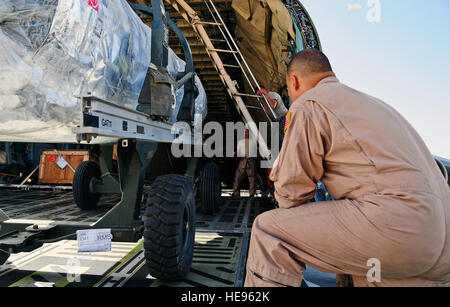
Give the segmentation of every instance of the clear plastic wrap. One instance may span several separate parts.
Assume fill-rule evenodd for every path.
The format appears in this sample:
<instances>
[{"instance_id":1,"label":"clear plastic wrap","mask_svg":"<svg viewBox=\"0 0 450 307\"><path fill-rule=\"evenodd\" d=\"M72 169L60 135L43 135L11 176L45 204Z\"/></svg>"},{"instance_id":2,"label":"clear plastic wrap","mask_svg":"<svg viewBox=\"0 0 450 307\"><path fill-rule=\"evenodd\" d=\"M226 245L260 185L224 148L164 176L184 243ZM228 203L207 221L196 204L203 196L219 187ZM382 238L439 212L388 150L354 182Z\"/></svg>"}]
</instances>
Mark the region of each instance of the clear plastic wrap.
<instances>
[{"instance_id":1,"label":"clear plastic wrap","mask_svg":"<svg viewBox=\"0 0 450 307\"><path fill-rule=\"evenodd\" d=\"M128 108L135 109L150 61L151 49L151 29L145 25L133 11L125 0L98 1L98 7L92 4L96 2L76 0L2 0L0 4L0 141L49 142L76 142L71 128L79 124L81 115L79 102L74 96L89 94L112 101ZM195 104L195 111L206 116L206 95L198 78L196 84L200 91ZM183 70L185 63L170 51L169 64L169 72L174 75ZM183 96L183 87L177 91L177 102L176 113ZM105 142L104 138L96 138L95 142Z\"/></svg>"},{"instance_id":2,"label":"clear plastic wrap","mask_svg":"<svg viewBox=\"0 0 450 307\"><path fill-rule=\"evenodd\" d=\"M198 89L199 93L195 100L195 105L194 107L195 113L201 115L201 118L205 118L207 114L207 100L206 93L202 84L199 78L195 75L195 84ZM178 72L184 72L186 63L178 57L172 50L169 50L169 59L168 70L172 77L176 79ZM184 85L176 91L176 96L177 104L175 109L174 114L171 118L171 122L176 122L176 116L180 108L183 97L184 91Z\"/></svg>"}]
</instances>

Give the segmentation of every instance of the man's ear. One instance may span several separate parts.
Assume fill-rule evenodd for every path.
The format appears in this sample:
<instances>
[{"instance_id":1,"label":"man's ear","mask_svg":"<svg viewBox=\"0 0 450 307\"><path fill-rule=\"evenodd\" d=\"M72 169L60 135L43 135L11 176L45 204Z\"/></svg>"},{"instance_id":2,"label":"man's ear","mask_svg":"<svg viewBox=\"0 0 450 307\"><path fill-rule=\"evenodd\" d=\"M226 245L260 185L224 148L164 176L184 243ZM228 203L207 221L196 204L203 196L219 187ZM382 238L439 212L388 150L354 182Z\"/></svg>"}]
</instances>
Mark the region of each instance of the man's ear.
<instances>
[{"instance_id":1,"label":"man's ear","mask_svg":"<svg viewBox=\"0 0 450 307\"><path fill-rule=\"evenodd\" d=\"M295 91L299 91L301 86L300 81L297 75L293 74L289 77L291 77L292 86Z\"/></svg>"}]
</instances>

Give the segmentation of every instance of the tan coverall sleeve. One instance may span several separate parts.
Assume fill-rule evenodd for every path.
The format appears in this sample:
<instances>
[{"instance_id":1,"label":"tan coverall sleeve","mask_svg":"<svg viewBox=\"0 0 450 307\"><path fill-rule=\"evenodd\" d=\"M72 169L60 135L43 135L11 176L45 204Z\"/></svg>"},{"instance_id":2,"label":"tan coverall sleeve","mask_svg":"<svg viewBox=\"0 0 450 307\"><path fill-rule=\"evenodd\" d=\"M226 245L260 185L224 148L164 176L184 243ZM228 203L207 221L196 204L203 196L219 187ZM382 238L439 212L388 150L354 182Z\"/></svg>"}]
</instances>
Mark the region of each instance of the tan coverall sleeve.
<instances>
[{"instance_id":1,"label":"tan coverall sleeve","mask_svg":"<svg viewBox=\"0 0 450 307\"><path fill-rule=\"evenodd\" d=\"M307 107L313 107L314 102L307 102L306 107L301 107L291 108L291 122L286 132L281 150L270 176L275 185L275 197L281 208L289 208L298 206L310 200L314 195L317 183L321 178L324 172L323 165L323 160L325 152L320 128L317 126L321 120L313 119L310 111Z\"/></svg>"}]
</instances>

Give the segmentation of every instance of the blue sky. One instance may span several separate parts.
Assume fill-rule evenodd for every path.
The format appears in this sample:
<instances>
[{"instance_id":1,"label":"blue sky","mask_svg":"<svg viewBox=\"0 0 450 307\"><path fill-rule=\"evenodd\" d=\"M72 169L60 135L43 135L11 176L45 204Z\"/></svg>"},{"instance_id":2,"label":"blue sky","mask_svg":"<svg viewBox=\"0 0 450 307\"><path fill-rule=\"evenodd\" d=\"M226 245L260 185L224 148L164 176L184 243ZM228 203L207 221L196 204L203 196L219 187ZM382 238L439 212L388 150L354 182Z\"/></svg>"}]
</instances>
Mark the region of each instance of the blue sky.
<instances>
[{"instance_id":1,"label":"blue sky","mask_svg":"<svg viewBox=\"0 0 450 307\"><path fill-rule=\"evenodd\" d=\"M381 99L395 108L414 126L426 143L433 154L450 159L450 0L380 0L380 22L369 22L367 16L374 7L366 0L301 0L311 17L317 29L324 51L330 59L333 68L341 82ZM359 4L361 8L349 10L348 4L354 5Z\"/></svg>"}]
</instances>

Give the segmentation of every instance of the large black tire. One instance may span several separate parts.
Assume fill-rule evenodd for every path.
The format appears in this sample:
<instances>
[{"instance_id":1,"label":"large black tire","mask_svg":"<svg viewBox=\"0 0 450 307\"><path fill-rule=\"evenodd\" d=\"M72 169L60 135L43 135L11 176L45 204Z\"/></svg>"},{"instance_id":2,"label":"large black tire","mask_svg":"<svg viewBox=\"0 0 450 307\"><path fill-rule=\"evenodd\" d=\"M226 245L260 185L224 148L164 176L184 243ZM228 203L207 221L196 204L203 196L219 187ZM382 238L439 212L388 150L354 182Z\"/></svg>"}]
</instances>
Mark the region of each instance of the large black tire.
<instances>
[{"instance_id":1,"label":"large black tire","mask_svg":"<svg viewBox=\"0 0 450 307\"><path fill-rule=\"evenodd\" d=\"M220 184L219 168L218 165L212 162L210 162L205 165L202 174L200 192L201 199L202 211L207 214L214 214L218 209L220 202L221 191Z\"/></svg>"},{"instance_id":2,"label":"large black tire","mask_svg":"<svg viewBox=\"0 0 450 307\"><path fill-rule=\"evenodd\" d=\"M193 257L195 233L195 203L192 180L182 175L163 175L156 178L151 187L144 215L144 248L146 261L149 273L155 278L166 281L176 281L183 280L189 272Z\"/></svg>"},{"instance_id":3,"label":"large black tire","mask_svg":"<svg viewBox=\"0 0 450 307\"><path fill-rule=\"evenodd\" d=\"M90 185L93 178L99 179L101 175L100 169L96 163L92 161L85 161L80 163L76 170L73 178L73 182L72 187L74 200L77 206L81 209L85 210L92 209L96 207L100 197L100 194L96 194L91 192Z\"/></svg>"}]
</instances>

